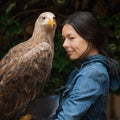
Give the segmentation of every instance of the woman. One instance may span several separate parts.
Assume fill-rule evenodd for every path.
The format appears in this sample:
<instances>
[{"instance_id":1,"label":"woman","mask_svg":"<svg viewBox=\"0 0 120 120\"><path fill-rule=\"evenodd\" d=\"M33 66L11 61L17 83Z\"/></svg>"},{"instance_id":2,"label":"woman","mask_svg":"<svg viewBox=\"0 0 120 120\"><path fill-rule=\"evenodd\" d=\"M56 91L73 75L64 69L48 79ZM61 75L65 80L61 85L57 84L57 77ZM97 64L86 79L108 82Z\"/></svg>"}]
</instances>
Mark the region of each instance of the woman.
<instances>
[{"instance_id":1,"label":"woman","mask_svg":"<svg viewBox=\"0 0 120 120\"><path fill-rule=\"evenodd\" d=\"M62 29L62 36L64 41L63 46L65 49L71 61L72 60L77 60L79 64L77 65L76 69L72 71L71 75L70 75L65 87L62 89L62 93L60 99L60 103L58 108L54 117L54 120L107 120L107 102L108 96L111 91L116 91L120 85L119 79L118 72L115 62L108 57L106 52L104 48L106 47L105 44L105 36L103 31L96 19L90 12L85 11L81 11L75 13L68 17L66 21L64 23Z\"/></svg>"}]
</instances>

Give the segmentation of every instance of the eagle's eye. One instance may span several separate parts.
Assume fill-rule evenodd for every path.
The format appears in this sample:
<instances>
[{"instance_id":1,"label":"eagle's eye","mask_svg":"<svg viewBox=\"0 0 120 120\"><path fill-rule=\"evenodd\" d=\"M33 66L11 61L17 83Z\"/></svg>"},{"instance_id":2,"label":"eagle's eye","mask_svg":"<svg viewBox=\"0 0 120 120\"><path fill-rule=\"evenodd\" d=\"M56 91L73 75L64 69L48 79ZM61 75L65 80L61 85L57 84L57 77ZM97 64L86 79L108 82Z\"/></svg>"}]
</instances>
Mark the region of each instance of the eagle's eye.
<instances>
[{"instance_id":1,"label":"eagle's eye","mask_svg":"<svg viewBox=\"0 0 120 120\"><path fill-rule=\"evenodd\" d=\"M43 16L42 18L43 20L47 18Z\"/></svg>"}]
</instances>

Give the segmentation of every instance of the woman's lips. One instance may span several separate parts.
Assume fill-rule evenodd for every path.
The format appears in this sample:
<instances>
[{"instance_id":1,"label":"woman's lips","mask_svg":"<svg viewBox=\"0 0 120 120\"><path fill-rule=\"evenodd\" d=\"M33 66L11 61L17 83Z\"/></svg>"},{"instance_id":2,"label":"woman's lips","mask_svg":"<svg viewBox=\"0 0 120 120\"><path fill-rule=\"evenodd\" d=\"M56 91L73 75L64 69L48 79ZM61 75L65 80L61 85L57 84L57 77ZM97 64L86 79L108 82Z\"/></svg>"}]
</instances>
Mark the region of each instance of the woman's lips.
<instances>
[{"instance_id":1,"label":"woman's lips","mask_svg":"<svg viewBox=\"0 0 120 120\"><path fill-rule=\"evenodd\" d=\"M72 52L73 51L66 51L69 56Z\"/></svg>"}]
</instances>

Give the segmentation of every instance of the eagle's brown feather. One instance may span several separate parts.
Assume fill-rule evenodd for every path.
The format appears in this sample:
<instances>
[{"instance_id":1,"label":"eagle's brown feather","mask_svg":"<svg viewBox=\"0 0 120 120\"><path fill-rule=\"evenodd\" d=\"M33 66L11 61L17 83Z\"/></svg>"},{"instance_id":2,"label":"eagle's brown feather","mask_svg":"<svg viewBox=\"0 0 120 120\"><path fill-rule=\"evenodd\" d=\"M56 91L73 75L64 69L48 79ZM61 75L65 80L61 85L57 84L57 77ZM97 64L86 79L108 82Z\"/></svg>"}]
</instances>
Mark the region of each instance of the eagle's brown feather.
<instances>
[{"instance_id":1,"label":"eagle's brown feather","mask_svg":"<svg viewBox=\"0 0 120 120\"><path fill-rule=\"evenodd\" d=\"M31 101L35 99L40 93L41 89L43 88L45 83L47 82L50 75L52 64L53 57L54 53L54 40L53 42L56 27L56 23L54 19L55 15L49 12L45 12L40 15L37 20L35 24L35 26L33 34L31 38L25 42L19 44L12 48L0 62L0 120L4 119L5 120L12 118L16 113L19 109L27 105ZM54 26L52 27L47 23L44 22L50 17L54 22Z\"/></svg>"}]
</instances>

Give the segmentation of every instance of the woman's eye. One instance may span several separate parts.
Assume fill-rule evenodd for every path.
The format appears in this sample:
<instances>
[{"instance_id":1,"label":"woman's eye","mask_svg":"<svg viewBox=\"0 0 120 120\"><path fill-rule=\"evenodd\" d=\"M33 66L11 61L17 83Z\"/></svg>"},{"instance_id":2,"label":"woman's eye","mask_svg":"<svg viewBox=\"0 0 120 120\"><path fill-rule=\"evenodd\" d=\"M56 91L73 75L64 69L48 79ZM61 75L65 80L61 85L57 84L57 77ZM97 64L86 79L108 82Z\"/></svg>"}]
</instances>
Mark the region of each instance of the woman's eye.
<instances>
[{"instance_id":1,"label":"woman's eye","mask_svg":"<svg viewBox=\"0 0 120 120\"><path fill-rule=\"evenodd\" d=\"M73 37L68 38L71 40L72 40L75 38Z\"/></svg>"}]
</instances>

